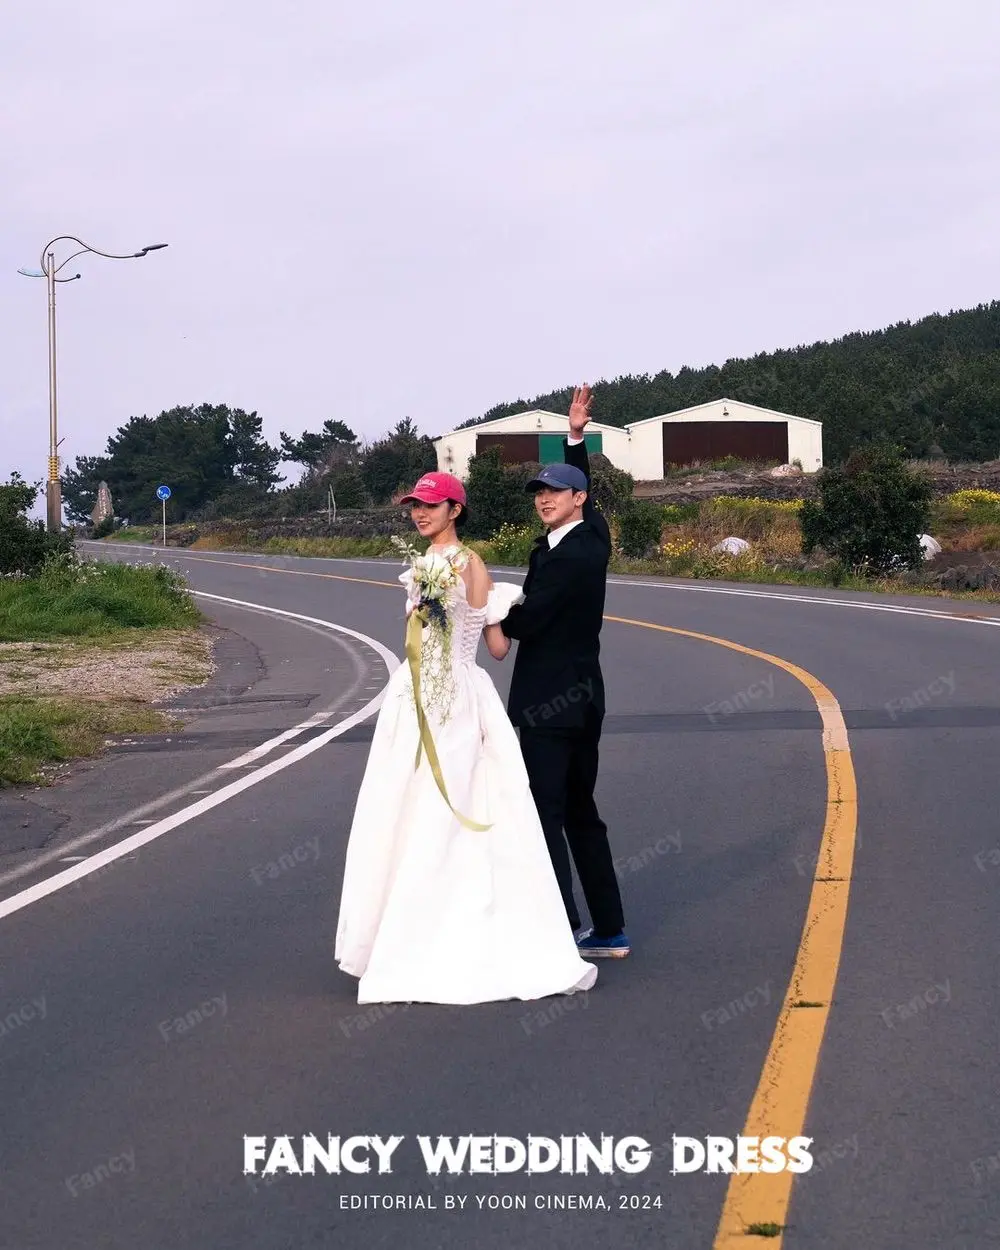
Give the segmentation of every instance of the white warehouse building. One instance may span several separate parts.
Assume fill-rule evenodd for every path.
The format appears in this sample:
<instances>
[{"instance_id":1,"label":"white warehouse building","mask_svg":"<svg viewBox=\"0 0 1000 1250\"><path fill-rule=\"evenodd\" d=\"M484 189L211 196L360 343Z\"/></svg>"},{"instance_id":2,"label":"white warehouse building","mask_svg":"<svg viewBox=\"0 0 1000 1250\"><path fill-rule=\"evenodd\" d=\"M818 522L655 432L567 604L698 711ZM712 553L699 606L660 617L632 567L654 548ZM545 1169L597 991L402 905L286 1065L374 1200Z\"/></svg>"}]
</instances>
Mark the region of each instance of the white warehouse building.
<instances>
[{"instance_id":1,"label":"white warehouse building","mask_svg":"<svg viewBox=\"0 0 1000 1250\"><path fill-rule=\"evenodd\" d=\"M433 440L437 453L439 471L449 472L463 480L467 475L469 459L474 455L494 446L499 447L502 461L511 464L530 462L553 463L563 461L563 440L568 434L568 416L541 410L534 410L459 429ZM592 420L587 426L586 443L590 453L603 453L616 466L624 468L629 458L629 435L627 430Z\"/></svg>"},{"instance_id":2,"label":"white warehouse building","mask_svg":"<svg viewBox=\"0 0 1000 1250\"><path fill-rule=\"evenodd\" d=\"M777 465L799 462L804 472L814 472L823 467L821 422L723 398L687 409L656 416L620 428L591 421L587 428L587 448L593 453L604 453L613 464L630 473L636 481L662 480L670 467L715 461L728 457ZM434 440L439 469L466 478L470 457L492 446L498 446L504 463L555 462L563 459L562 440L568 432L568 417L539 409L452 431Z\"/></svg>"},{"instance_id":3,"label":"white warehouse building","mask_svg":"<svg viewBox=\"0 0 1000 1250\"><path fill-rule=\"evenodd\" d=\"M732 456L740 460L780 465L799 461L804 472L814 472L822 467L822 422L727 399L720 399L680 411L650 418L629 425L631 472L636 480L661 480L668 467L719 460Z\"/></svg>"}]
</instances>

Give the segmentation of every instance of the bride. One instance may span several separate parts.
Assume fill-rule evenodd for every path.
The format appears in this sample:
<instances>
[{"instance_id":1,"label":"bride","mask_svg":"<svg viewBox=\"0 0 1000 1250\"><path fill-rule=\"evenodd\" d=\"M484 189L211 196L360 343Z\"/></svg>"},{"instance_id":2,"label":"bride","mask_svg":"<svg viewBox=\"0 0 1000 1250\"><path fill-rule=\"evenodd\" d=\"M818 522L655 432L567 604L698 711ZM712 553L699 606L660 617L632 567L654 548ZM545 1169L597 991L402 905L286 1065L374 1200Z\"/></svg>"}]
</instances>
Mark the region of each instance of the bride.
<instances>
[{"instance_id":1,"label":"bride","mask_svg":"<svg viewBox=\"0 0 1000 1250\"><path fill-rule=\"evenodd\" d=\"M480 556L460 544L457 531L466 519L466 494L460 481L448 473L426 473L406 498L417 530L458 575L444 609L449 627L445 637L430 623L413 630L422 645L407 648L412 661L393 672L378 716L349 838L334 956L343 971L359 979L358 1002L424 1002L466 1004L509 999L526 1000L591 988L598 970L580 958L556 880L514 730L489 675L475 663L480 635L494 659L503 660L511 646L498 625L521 595L517 585L493 584ZM412 569L399 576L408 591L407 614L427 615ZM415 662L426 731L422 735L410 670Z\"/></svg>"}]
</instances>

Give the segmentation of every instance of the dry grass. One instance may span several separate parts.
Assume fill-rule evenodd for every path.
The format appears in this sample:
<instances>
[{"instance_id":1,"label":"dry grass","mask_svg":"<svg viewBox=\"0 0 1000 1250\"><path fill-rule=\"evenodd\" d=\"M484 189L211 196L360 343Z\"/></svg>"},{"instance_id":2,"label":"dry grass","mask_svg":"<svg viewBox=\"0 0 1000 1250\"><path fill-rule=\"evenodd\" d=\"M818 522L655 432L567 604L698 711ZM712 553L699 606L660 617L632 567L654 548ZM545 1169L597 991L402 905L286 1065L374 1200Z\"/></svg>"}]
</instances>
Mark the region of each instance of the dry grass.
<instances>
[{"instance_id":1,"label":"dry grass","mask_svg":"<svg viewBox=\"0 0 1000 1250\"><path fill-rule=\"evenodd\" d=\"M1000 524L983 524L941 529L935 536L940 543L943 551L960 552L1000 551Z\"/></svg>"}]
</instances>

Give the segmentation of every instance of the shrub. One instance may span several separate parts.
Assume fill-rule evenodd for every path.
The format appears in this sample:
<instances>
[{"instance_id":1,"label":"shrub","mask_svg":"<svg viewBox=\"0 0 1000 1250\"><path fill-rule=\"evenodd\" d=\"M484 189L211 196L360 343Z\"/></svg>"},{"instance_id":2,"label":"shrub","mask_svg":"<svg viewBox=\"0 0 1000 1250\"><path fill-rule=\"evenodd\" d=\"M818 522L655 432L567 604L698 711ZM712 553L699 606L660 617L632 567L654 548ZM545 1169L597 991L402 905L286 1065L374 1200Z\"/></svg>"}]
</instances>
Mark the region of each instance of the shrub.
<instances>
[{"instance_id":1,"label":"shrub","mask_svg":"<svg viewBox=\"0 0 1000 1250\"><path fill-rule=\"evenodd\" d=\"M928 480L908 468L899 449L879 442L854 450L843 465L822 470L818 480L819 502L805 500L800 511L804 553L808 555L818 547L852 567L867 574L883 574L901 566L919 569L923 559L918 537L926 531L931 511L932 486Z\"/></svg>"},{"instance_id":2,"label":"shrub","mask_svg":"<svg viewBox=\"0 0 1000 1250\"><path fill-rule=\"evenodd\" d=\"M633 558L643 558L651 547L659 547L663 524L662 507L645 500L633 500L628 507L620 510L617 516L618 525L619 545L624 555Z\"/></svg>"},{"instance_id":3,"label":"shrub","mask_svg":"<svg viewBox=\"0 0 1000 1250\"><path fill-rule=\"evenodd\" d=\"M529 524L535 515L532 497L524 488L539 469L537 464L508 466L501 462L499 449L494 447L470 458L466 487L467 499L470 516L464 535L470 538L487 539L506 525L521 526Z\"/></svg>"},{"instance_id":4,"label":"shrub","mask_svg":"<svg viewBox=\"0 0 1000 1250\"><path fill-rule=\"evenodd\" d=\"M589 456L590 474L590 484L589 497L599 511L607 518L617 515L628 508L633 500L634 480L630 474L618 468L604 454L596 453Z\"/></svg>"},{"instance_id":5,"label":"shrub","mask_svg":"<svg viewBox=\"0 0 1000 1250\"><path fill-rule=\"evenodd\" d=\"M115 532L116 527L115 518L109 515L93 527L91 534L91 538L95 540L102 539L109 536Z\"/></svg>"},{"instance_id":6,"label":"shrub","mask_svg":"<svg viewBox=\"0 0 1000 1250\"><path fill-rule=\"evenodd\" d=\"M41 521L29 521L26 514L34 503L39 488L27 483L15 472L6 484L0 484L0 576L18 575L28 577L35 575L50 557L71 551L73 547L73 531L49 534Z\"/></svg>"}]
</instances>

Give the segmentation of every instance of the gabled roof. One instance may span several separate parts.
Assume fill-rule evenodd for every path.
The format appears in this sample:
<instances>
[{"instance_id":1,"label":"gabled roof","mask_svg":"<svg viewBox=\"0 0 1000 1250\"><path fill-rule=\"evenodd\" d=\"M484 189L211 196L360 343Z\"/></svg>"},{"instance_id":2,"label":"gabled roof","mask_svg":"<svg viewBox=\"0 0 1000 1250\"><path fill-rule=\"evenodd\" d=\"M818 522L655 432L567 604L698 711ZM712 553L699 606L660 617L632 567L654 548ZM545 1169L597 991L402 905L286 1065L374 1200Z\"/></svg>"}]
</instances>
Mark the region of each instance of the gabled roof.
<instances>
[{"instance_id":1,"label":"gabled roof","mask_svg":"<svg viewBox=\"0 0 1000 1250\"><path fill-rule=\"evenodd\" d=\"M514 421L542 417L553 419L568 426L569 419L567 414L562 414L539 409L533 409L527 411L508 415L488 421L460 427L437 437L431 441L436 442L453 434L486 431L498 426L502 426ZM588 431L614 431L627 433L627 427L604 424L592 420L588 424Z\"/></svg>"},{"instance_id":2,"label":"gabled roof","mask_svg":"<svg viewBox=\"0 0 1000 1250\"><path fill-rule=\"evenodd\" d=\"M631 423L624 428L630 431L638 426L680 417L685 417L703 410L721 405L728 405L761 413L771 417L811 424L822 427L822 422L809 418L765 408L752 404L723 397L718 399L684 409L672 411Z\"/></svg>"}]
</instances>

